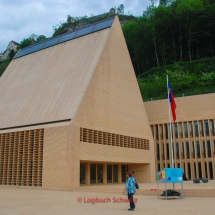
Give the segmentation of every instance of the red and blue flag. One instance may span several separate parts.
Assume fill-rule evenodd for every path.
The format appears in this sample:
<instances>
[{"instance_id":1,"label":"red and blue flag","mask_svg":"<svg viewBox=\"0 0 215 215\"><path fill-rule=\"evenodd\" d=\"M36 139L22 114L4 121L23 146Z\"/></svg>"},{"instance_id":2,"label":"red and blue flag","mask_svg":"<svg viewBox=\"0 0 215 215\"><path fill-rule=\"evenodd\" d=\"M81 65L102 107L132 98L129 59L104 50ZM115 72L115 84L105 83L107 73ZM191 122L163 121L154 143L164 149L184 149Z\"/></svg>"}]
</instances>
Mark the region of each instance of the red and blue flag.
<instances>
[{"instance_id":1,"label":"red and blue flag","mask_svg":"<svg viewBox=\"0 0 215 215\"><path fill-rule=\"evenodd\" d=\"M174 97L171 86L168 80L168 96L171 107L172 114L173 120L174 121L176 121L176 114L175 110L176 108L176 104L174 98Z\"/></svg>"}]
</instances>

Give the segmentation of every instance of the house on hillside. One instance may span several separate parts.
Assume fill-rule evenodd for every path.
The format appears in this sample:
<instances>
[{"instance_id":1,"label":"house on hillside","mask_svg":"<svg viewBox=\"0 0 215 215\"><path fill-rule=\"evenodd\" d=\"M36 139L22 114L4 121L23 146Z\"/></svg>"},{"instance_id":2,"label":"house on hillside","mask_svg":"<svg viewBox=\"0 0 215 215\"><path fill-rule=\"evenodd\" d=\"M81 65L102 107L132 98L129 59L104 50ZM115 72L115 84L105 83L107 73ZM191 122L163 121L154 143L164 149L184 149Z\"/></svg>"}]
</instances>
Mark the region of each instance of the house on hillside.
<instances>
[{"instance_id":1,"label":"house on hillside","mask_svg":"<svg viewBox=\"0 0 215 215\"><path fill-rule=\"evenodd\" d=\"M5 60L9 58L9 55L10 51L14 50L15 52L17 50L17 46L20 44L12 40L11 43L10 41L6 49L3 53L0 53L0 61L1 61Z\"/></svg>"}]
</instances>

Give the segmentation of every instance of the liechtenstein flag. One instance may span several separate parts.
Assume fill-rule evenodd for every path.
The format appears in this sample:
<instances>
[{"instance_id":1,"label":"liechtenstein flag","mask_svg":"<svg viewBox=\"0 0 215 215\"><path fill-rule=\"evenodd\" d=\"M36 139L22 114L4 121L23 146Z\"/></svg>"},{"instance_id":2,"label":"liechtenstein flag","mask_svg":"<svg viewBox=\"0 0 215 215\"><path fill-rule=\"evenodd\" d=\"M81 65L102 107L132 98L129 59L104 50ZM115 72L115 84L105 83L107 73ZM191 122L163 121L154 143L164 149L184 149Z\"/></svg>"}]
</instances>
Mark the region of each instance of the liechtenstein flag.
<instances>
[{"instance_id":1,"label":"liechtenstein flag","mask_svg":"<svg viewBox=\"0 0 215 215\"><path fill-rule=\"evenodd\" d=\"M172 114L173 120L174 121L176 121L176 112L175 114L176 104L174 98L174 97L171 86L168 80L168 96L171 107Z\"/></svg>"}]
</instances>

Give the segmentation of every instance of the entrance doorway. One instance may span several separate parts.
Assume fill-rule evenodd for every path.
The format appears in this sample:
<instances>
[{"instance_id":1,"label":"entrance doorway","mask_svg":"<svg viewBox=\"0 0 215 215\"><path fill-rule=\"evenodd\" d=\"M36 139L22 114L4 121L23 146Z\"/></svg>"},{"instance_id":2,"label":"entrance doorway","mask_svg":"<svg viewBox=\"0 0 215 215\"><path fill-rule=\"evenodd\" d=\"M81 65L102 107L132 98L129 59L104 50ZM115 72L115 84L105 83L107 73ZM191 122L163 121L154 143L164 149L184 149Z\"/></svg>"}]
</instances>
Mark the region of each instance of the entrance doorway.
<instances>
[{"instance_id":1,"label":"entrance doorway","mask_svg":"<svg viewBox=\"0 0 215 215\"><path fill-rule=\"evenodd\" d=\"M118 165L112 165L108 164L107 167L107 183L117 183L118 181Z\"/></svg>"},{"instance_id":2,"label":"entrance doorway","mask_svg":"<svg viewBox=\"0 0 215 215\"><path fill-rule=\"evenodd\" d=\"M126 182L126 173L128 169L128 166L126 165L114 164L97 164L93 163L89 164L81 163L80 166L80 184L93 184L112 183L117 183ZM106 169L105 173L104 170L104 169Z\"/></svg>"},{"instance_id":3,"label":"entrance doorway","mask_svg":"<svg viewBox=\"0 0 215 215\"><path fill-rule=\"evenodd\" d=\"M90 182L91 184L96 183L96 184L99 183L103 183L103 164L90 164Z\"/></svg>"}]
</instances>

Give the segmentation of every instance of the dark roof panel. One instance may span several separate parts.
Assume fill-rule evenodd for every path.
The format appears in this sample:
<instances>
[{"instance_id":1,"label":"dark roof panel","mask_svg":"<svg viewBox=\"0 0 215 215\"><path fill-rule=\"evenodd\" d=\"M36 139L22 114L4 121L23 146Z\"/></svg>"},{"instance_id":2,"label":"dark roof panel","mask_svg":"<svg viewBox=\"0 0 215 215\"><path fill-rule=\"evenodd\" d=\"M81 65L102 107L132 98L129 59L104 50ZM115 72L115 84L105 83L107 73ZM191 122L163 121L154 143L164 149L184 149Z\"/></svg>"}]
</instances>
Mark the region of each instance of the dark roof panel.
<instances>
[{"instance_id":1,"label":"dark roof panel","mask_svg":"<svg viewBox=\"0 0 215 215\"><path fill-rule=\"evenodd\" d=\"M71 32L58 36L54 37L44 41L20 50L14 59L21 57L34 52L39 51L48 47L53 46L66 41L74 39L78 37L79 37L102 30L106 28L110 28L112 24L115 17L114 17L98 22L75 31Z\"/></svg>"},{"instance_id":2,"label":"dark roof panel","mask_svg":"<svg viewBox=\"0 0 215 215\"><path fill-rule=\"evenodd\" d=\"M46 42L41 42L43 43L38 43L32 46L31 47L31 48L28 54L38 51L42 49L45 43Z\"/></svg>"},{"instance_id":3,"label":"dark roof panel","mask_svg":"<svg viewBox=\"0 0 215 215\"><path fill-rule=\"evenodd\" d=\"M45 42L45 46L44 44L43 49L46 48L48 48L49 47L57 44L60 38L61 37L55 37Z\"/></svg>"},{"instance_id":4,"label":"dark roof panel","mask_svg":"<svg viewBox=\"0 0 215 215\"><path fill-rule=\"evenodd\" d=\"M83 28L77 31L77 35L76 33L75 38L85 35L92 33L93 29L94 29L95 25L90 25L92 26L89 26L85 28Z\"/></svg>"},{"instance_id":5,"label":"dark roof panel","mask_svg":"<svg viewBox=\"0 0 215 215\"><path fill-rule=\"evenodd\" d=\"M108 19L110 20L107 20L103 22L97 23L95 26L94 31L93 29L94 32L107 28L111 26L113 22L113 19Z\"/></svg>"},{"instance_id":6,"label":"dark roof panel","mask_svg":"<svg viewBox=\"0 0 215 215\"><path fill-rule=\"evenodd\" d=\"M60 43L73 39L75 35L77 32L78 31L74 31L72 32L71 32L61 36L60 40L57 42Z\"/></svg>"},{"instance_id":7,"label":"dark roof panel","mask_svg":"<svg viewBox=\"0 0 215 215\"><path fill-rule=\"evenodd\" d=\"M21 56L27 55L31 47L26 47L28 48L21 49L15 57L16 58L23 57Z\"/></svg>"}]
</instances>

